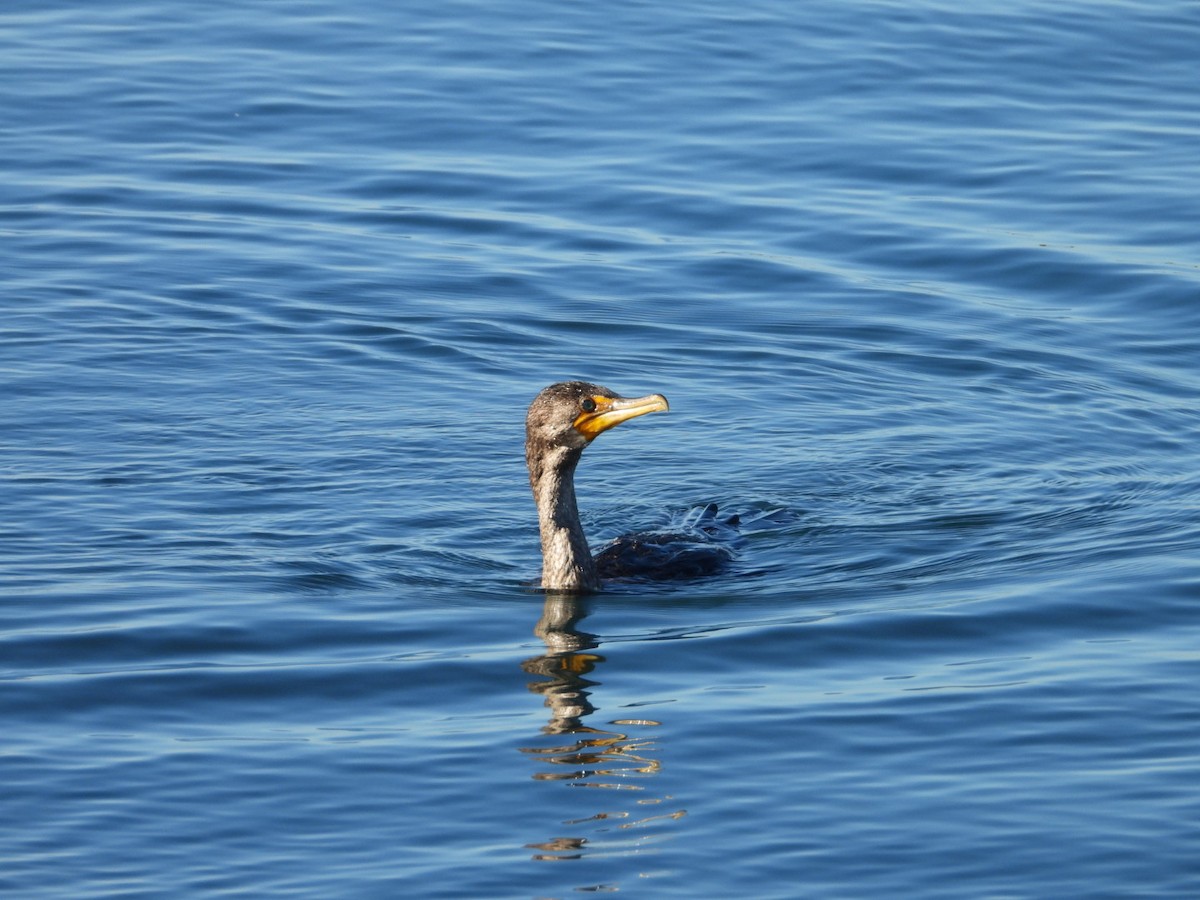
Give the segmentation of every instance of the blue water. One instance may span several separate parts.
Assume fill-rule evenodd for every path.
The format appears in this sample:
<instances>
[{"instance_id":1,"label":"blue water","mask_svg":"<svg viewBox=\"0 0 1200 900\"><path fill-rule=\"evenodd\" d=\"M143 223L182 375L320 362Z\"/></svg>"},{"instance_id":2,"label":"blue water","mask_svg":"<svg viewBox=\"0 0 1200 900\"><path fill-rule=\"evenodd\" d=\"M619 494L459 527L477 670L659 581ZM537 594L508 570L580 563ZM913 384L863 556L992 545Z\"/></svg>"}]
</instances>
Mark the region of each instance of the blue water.
<instances>
[{"instance_id":1,"label":"blue water","mask_svg":"<svg viewBox=\"0 0 1200 900\"><path fill-rule=\"evenodd\" d=\"M1200 9L1193 3L716 2L579 4L527 2L7 2L0 11L0 680L0 892L15 897L302 897L563 898L594 891L637 897L1200 897L1200 93L1196 86ZM538 594L538 536L522 456L524 407L544 384L581 377L632 395L663 392L673 408L605 434L585 454L577 484L591 543L711 501L748 522L734 568L715 578L670 585L621 584L580 602Z\"/></svg>"}]
</instances>

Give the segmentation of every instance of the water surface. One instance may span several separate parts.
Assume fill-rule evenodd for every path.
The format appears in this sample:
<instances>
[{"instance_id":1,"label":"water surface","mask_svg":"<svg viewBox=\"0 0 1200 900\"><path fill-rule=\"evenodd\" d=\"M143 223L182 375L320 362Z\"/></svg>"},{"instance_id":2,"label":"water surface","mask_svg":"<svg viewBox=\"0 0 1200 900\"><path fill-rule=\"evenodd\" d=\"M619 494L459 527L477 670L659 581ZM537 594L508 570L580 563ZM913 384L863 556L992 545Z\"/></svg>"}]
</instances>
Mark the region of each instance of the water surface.
<instances>
[{"instance_id":1,"label":"water surface","mask_svg":"<svg viewBox=\"0 0 1200 900\"><path fill-rule=\"evenodd\" d=\"M461 0L425 10L375 2L193 5L164 1L64 9L16 1L1 12L0 351L4 422L0 443L0 712L6 727L0 888L20 897L286 896L567 897L584 891L648 897L1194 897L1200 892L1198 397L1200 393L1200 97L1194 87L1200 17L1192 4L743 3L584 7ZM543 385L572 377L670 398L672 410L606 433L584 456L577 487L592 544L709 501L747 521L737 563L721 577L670 585L619 584L587 600L539 594L536 522L523 465L523 409Z\"/></svg>"}]
</instances>

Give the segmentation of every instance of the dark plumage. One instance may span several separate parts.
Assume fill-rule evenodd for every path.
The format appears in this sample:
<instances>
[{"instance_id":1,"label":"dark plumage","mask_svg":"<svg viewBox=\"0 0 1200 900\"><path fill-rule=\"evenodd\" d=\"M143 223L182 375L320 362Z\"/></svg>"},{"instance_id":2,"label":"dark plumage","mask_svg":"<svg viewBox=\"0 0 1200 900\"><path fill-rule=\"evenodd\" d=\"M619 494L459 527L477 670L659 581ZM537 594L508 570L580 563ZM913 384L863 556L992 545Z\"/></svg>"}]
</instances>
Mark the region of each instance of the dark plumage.
<instances>
[{"instance_id":1,"label":"dark plumage","mask_svg":"<svg viewBox=\"0 0 1200 900\"><path fill-rule=\"evenodd\" d=\"M722 569L734 556L733 545L739 536L737 526L740 520L735 515L722 520L717 518L718 507L714 503L688 510L661 529L632 533L617 538L602 548L593 559L602 579L636 577L656 579L692 578L714 574Z\"/></svg>"},{"instance_id":2,"label":"dark plumage","mask_svg":"<svg viewBox=\"0 0 1200 900\"><path fill-rule=\"evenodd\" d=\"M737 516L719 521L715 504L691 510L663 529L626 535L608 544L593 560L579 518L573 483L575 469L584 449L596 436L623 421L652 412L670 409L664 396L656 394L638 398L623 398L607 388L584 382L562 382L544 389L531 403L526 420L526 456L531 486L538 509L543 560L542 587L548 590L578 592L597 591L603 578L685 578L711 574L726 564L734 555L730 544L737 534Z\"/></svg>"}]
</instances>

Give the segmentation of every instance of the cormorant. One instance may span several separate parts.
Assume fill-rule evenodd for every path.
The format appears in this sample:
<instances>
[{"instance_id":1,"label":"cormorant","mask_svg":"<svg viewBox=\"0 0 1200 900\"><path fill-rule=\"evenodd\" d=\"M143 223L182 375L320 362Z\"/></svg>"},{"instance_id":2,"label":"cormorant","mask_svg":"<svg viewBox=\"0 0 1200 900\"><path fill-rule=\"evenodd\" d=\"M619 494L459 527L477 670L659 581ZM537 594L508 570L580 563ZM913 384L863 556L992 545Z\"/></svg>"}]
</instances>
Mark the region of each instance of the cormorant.
<instances>
[{"instance_id":1,"label":"cormorant","mask_svg":"<svg viewBox=\"0 0 1200 900\"><path fill-rule=\"evenodd\" d=\"M543 562L541 585L546 590L583 593L598 590L603 578L624 577L663 578L693 577L719 570L734 555L727 543L736 536L737 516L720 522L713 504L691 510L666 529L619 537L593 558L580 522L573 483L574 474L583 450L597 435L629 419L649 413L669 410L667 399L658 393L638 398L623 398L604 386L574 381L557 383L542 390L530 405L526 421L526 456L531 486L538 510Z\"/></svg>"}]
</instances>

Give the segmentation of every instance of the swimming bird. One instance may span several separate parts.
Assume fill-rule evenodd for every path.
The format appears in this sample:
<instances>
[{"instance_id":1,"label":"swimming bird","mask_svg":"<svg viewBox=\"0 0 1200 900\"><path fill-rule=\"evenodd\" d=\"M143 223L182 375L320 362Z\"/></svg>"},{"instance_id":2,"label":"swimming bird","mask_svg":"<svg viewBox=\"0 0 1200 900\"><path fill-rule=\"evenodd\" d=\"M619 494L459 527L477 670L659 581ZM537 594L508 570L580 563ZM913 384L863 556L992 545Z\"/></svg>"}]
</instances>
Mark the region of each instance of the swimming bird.
<instances>
[{"instance_id":1,"label":"swimming bird","mask_svg":"<svg viewBox=\"0 0 1200 900\"><path fill-rule=\"evenodd\" d=\"M669 411L668 401L660 393L628 399L601 385L573 381L553 384L540 392L530 405L526 420L526 458L531 486L538 512L543 564L541 586L545 590L583 593L598 590L604 578L623 577L665 578L692 577L717 571L734 555L729 541L736 536L737 517L719 521L713 504L691 510L669 528L626 535L610 543L593 559L580 521L574 487L574 474L583 451L596 436L627 420L653 412Z\"/></svg>"}]
</instances>

